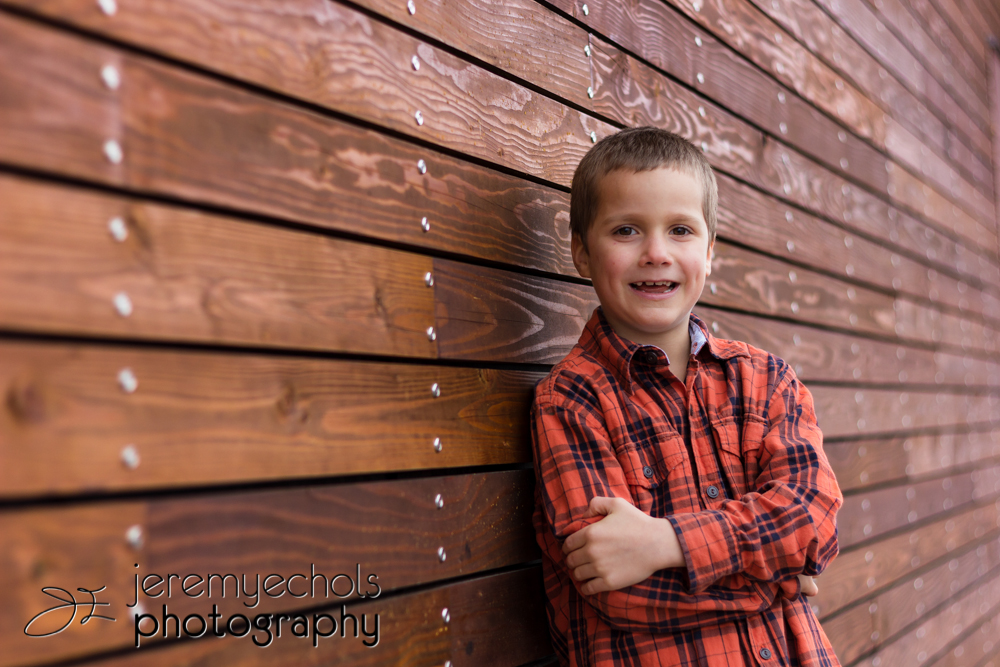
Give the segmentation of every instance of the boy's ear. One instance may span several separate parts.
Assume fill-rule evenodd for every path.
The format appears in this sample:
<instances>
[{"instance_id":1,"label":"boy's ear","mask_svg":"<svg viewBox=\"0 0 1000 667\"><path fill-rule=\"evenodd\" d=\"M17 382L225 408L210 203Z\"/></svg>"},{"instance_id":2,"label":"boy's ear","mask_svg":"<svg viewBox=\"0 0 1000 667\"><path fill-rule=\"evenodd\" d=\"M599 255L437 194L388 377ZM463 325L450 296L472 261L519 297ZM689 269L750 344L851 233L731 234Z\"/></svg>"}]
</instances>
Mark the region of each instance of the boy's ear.
<instances>
[{"instance_id":1,"label":"boy's ear","mask_svg":"<svg viewBox=\"0 0 1000 667\"><path fill-rule=\"evenodd\" d=\"M571 237L571 253L575 267L582 278L590 278L589 255L588 251L585 247L579 235L573 234Z\"/></svg>"},{"instance_id":2,"label":"boy's ear","mask_svg":"<svg viewBox=\"0 0 1000 667\"><path fill-rule=\"evenodd\" d=\"M714 255L714 249L715 239L713 239L709 245L707 254L706 263L706 276L711 275L712 266L712 262Z\"/></svg>"}]
</instances>

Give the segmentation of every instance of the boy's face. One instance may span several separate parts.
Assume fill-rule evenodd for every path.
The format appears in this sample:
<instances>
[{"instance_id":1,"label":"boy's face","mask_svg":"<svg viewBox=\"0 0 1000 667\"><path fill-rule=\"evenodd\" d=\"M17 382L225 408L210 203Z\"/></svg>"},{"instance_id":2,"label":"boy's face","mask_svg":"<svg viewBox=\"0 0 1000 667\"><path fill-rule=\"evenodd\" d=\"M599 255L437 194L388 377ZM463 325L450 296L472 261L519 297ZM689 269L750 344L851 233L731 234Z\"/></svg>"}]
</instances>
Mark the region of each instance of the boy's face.
<instances>
[{"instance_id":1,"label":"boy's face","mask_svg":"<svg viewBox=\"0 0 1000 667\"><path fill-rule=\"evenodd\" d=\"M637 343L671 347L669 343L687 340L688 316L702 292L706 276L710 274L712 246L702 208L703 196L702 186L693 175L673 169L660 168L645 172L613 171L599 182L597 214L587 236L587 249L575 235L572 240L572 254L576 268L583 277L591 278L606 317L618 335Z\"/></svg>"}]
</instances>

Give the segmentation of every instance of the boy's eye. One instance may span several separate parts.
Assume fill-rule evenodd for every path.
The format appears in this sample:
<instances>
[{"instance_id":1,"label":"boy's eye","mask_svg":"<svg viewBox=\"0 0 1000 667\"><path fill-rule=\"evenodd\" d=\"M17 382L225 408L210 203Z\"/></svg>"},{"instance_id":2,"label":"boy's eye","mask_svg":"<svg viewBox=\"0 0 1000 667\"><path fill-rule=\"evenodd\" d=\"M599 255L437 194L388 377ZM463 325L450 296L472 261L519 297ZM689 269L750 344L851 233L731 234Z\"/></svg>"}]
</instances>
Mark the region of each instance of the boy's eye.
<instances>
[{"instance_id":1,"label":"boy's eye","mask_svg":"<svg viewBox=\"0 0 1000 667\"><path fill-rule=\"evenodd\" d=\"M638 233L633 227L628 226L624 226L614 231L615 235L630 236L634 235Z\"/></svg>"},{"instance_id":2,"label":"boy's eye","mask_svg":"<svg viewBox=\"0 0 1000 667\"><path fill-rule=\"evenodd\" d=\"M691 228L680 226L673 229L673 233L681 235L688 235L692 233Z\"/></svg>"}]
</instances>

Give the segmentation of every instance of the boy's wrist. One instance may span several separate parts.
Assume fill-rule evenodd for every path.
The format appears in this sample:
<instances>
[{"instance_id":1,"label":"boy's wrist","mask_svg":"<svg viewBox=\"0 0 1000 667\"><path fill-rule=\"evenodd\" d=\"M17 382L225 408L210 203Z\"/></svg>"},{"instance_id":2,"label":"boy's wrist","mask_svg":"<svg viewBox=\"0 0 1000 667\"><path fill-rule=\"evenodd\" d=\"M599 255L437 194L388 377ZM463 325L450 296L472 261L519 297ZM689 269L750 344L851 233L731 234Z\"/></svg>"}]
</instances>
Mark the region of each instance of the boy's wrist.
<instances>
[{"instance_id":1,"label":"boy's wrist","mask_svg":"<svg viewBox=\"0 0 1000 667\"><path fill-rule=\"evenodd\" d=\"M671 521L650 517L650 534L654 541L654 553L658 555L657 564L659 569L686 567L686 563L681 545Z\"/></svg>"}]
</instances>

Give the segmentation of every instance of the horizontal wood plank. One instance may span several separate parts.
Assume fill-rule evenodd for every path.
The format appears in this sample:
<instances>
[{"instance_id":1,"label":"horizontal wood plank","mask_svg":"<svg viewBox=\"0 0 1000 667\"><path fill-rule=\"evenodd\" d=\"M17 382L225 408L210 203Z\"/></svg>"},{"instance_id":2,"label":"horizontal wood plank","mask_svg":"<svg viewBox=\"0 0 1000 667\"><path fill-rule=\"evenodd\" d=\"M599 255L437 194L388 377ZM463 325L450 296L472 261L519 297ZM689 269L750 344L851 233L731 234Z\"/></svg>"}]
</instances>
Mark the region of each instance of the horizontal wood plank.
<instances>
[{"instance_id":1,"label":"horizontal wood plank","mask_svg":"<svg viewBox=\"0 0 1000 667\"><path fill-rule=\"evenodd\" d=\"M881 535L903 528L918 521L927 520L953 509L968 506L972 503L1000 492L1000 466L994 465L970 472L959 473L953 476L873 490L864 490L857 494L847 497L837 517L839 542L842 548L877 539Z\"/></svg>"},{"instance_id":2,"label":"horizontal wood plank","mask_svg":"<svg viewBox=\"0 0 1000 667\"><path fill-rule=\"evenodd\" d=\"M534 477L529 470L496 473L192 496L4 511L0 519L9 547L3 551L0 578L11 602L0 613L0 633L6 650L0 659L2 665L67 658L98 650L134 646L134 628L125 605L135 601L135 576L179 574L234 574L240 581L242 598L216 588L210 597L191 597L175 589L168 598L163 588L138 597L145 610L159 610L165 602L173 614L208 613L215 603L226 616L239 612L264 613L308 608L342 600L355 602L365 594L387 593L401 588L518 564L538 557L531 523ZM74 626L43 641L24 635L23 626L44 602L42 586L98 588L105 585L106 611L123 621L95 628ZM271 572L288 579L294 574L305 574L309 584L295 583L287 596L261 594L260 585ZM348 574L353 584L342 578L328 589L337 574ZM441 508L434 506L437 493L444 499ZM492 639L484 642L487 652L495 649ZM139 535L141 539L128 541L125 535ZM326 580L312 578L315 573L325 574Z\"/></svg>"},{"instance_id":3,"label":"horizontal wood plank","mask_svg":"<svg viewBox=\"0 0 1000 667\"><path fill-rule=\"evenodd\" d=\"M0 487L7 498L285 479L300 479L379 472L530 462L527 411L538 373L385 364L252 355L147 350L134 348L6 342L0 348L0 389L5 399L0 415ZM131 379L136 383L132 394L125 391Z\"/></svg>"}]
</instances>

